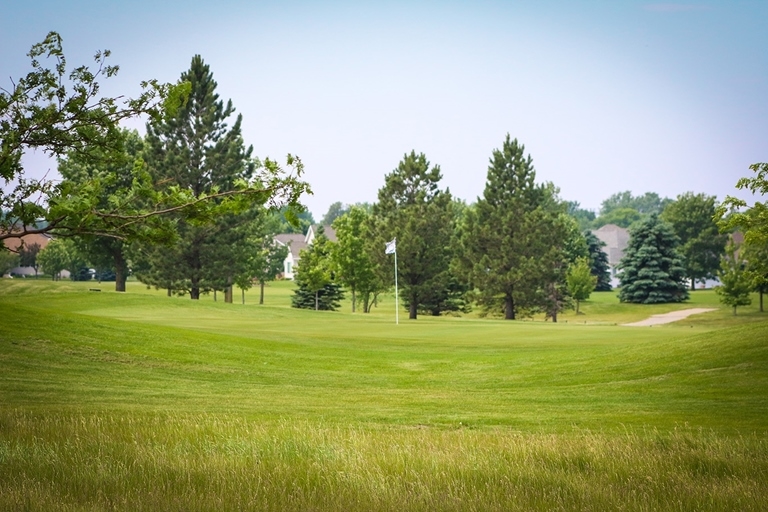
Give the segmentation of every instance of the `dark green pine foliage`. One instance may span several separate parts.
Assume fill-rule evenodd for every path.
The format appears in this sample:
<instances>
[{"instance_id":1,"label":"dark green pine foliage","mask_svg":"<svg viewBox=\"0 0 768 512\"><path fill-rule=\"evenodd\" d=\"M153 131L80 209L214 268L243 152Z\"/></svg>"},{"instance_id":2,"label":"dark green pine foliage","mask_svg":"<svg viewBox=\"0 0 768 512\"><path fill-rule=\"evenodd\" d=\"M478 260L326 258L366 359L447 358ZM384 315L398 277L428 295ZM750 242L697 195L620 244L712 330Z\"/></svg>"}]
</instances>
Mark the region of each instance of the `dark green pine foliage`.
<instances>
[{"instance_id":1,"label":"dark green pine foliage","mask_svg":"<svg viewBox=\"0 0 768 512\"><path fill-rule=\"evenodd\" d=\"M198 54L192 60L190 69L181 75L181 80L191 82L191 91L188 101L170 118L150 121L147 126L147 160L157 182L166 186L178 186L196 197L216 191L222 192L233 189L236 180L240 178L248 179L253 175L252 147L245 148L241 133L242 118L239 114L230 129L226 122L234 112L231 101L224 103L215 92L217 85L209 68ZM163 259L163 252L156 252L151 259L158 270L156 283L167 281L188 291L192 299L198 299L200 294L222 286L230 286L234 276L221 274L222 263L232 259L232 253L238 249L226 241L230 238L223 232L250 221L248 214L239 219L236 215L222 216L213 224L203 224L196 219L192 211L177 218L179 241L172 250L165 251L169 256ZM162 274L169 274L167 279L162 279Z\"/></svg>"},{"instance_id":2,"label":"dark green pine foliage","mask_svg":"<svg viewBox=\"0 0 768 512\"><path fill-rule=\"evenodd\" d=\"M384 254L385 243L397 237L398 281L400 296L404 304L408 305L410 319L416 319L419 312L429 303L441 310L442 305L434 299L448 289L451 278L449 267L452 255L451 246L454 224L453 200L450 191L439 189L439 182L442 178L439 166L431 167L424 154L417 154L413 151L405 156L394 170L385 177L385 185L378 191L378 202L373 208L371 231L375 249L370 253L380 268L393 269L393 256ZM386 280L392 283L393 277Z\"/></svg>"},{"instance_id":3,"label":"dark green pine foliage","mask_svg":"<svg viewBox=\"0 0 768 512\"><path fill-rule=\"evenodd\" d=\"M630 231L630 239L624 256L619 264L621 285L619 296L620 302L641 303L649 304L657 303L681 302L688 299L688 293L685 281L686 273L682 258L677 249L679 241L670 224L660 220L657 214L652 214Z\"/></svg>"},{"instance_id":4,"label":"dark green pine foliage","mask_svg":"<svg viewBox=\"0 0 768 512\"><path fill-rule=\"evenodd\" d=\"M564 209L556 200L554 187L550 184L536 184L532 157L524 155L524 146L507 136L501 149L494 150L491 158L483 197L479 198L474 208L468 210L462 232L463 259L470 273L472 282L479 291L478 301L485 311L495 312L501 309L506 319L515 319L518 314L551 309L547 304L550 296L560 303L557 290L566 265L565 247L571 225L563 220L565 214Z\"/></svg>"},{"instance_id":5,"label":"dark green pine foliage","mask_svg":"<svg viewBox=\"0 0 768 512\"><path fill-rule=\"evenodd\" d=\"M591 270L591 274L597 278L597 282L595 287L595 291L610 291L612 288L610 282L611 277L610 272L610 267L607 254L601 248L606 245L595 234L588 230L583 232L587 245Z\"/></svg>"},{"instance_id":6,"label":"dark green pine foliage","mask_svg":"<svg viewBox=\"0 0 768 512\"><path fill-rule=\"evenodd\" d=\"M344 298L344 293L343 288L338 282L330 282L317 292L318 310L326 310L335 311L339 309ZM311 291L305 286L299 285L298 289L294 290L294 294L291 298L292 307L297 308L315 310L316 300L315 292Z\"/></svg>"}]
</instances>

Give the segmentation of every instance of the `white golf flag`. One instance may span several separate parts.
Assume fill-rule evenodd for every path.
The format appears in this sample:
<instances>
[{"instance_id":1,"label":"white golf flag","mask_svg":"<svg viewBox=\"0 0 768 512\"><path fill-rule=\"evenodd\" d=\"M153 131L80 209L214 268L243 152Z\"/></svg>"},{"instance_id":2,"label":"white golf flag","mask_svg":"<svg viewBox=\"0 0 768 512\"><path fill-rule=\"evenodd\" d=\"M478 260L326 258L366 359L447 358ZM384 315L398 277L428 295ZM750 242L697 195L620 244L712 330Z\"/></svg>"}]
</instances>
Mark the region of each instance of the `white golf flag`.
<instances>
[{"instance_id":1,"label":"white golf flag","mask_svg":"<svg viewBox=\"0 0 768 512\"><path fill-rule=\"evenodd\" d=\"M387 243L386 242L385 254L394 254L396 251L396 238L391 241Z\"/></svg>"}]
</instances>

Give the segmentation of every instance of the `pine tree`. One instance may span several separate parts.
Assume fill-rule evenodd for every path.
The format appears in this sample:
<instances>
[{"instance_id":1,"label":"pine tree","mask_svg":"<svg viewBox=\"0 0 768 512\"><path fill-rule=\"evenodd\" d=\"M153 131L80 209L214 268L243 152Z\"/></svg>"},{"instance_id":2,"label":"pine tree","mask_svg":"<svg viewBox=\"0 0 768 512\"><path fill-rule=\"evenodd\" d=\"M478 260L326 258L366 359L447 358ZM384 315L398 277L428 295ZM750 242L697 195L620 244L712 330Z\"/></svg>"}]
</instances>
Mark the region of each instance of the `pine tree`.
<instances>
[{"instance_id":1,"label":"pine tree","mask_svg":"<svg viewBox=\"0 0 768 512\"><path fill-rule=\"evenodd\" d=\"M209 67L198 54L192 60L190 69L181 75L181 80L192 84L189 99L172 117L150 121L147 126L148 162L156 180L169 186L177 186L196 197L214 192L234 189L237 180L251 178L254 168L251 159L252 147L245 148L241 133L242 116L238 115L230 129L226 122L234 112L231 100L224 104L215 91L217 86ZM192 211L178 219L179 240L175 251L168 251L174 258L159 265L160 269L175 268L174 273L183 275L183 288L188 290L192 299L198 299L201 292L224 287L230 290L234 280L234 272L221 273L225 262L231 262L236 249L229 241L227 231L249 221L248 215L242 217L232 214L219 217L213 225L200 225Z\"/></svg>"},{"instance_id":2,"label":"pine tree","mask_svg":"<svg viewBox=\"0 0 768 512\"><path fill-rule=\"evenodd\" d=\"M588 230L583 232L588 248L591 274L597 278L597 282L595 287L595 291L610 291L612 288L610 283L611 279L610 271L610 267L607 254L601 249L606 245L595 234Z\"/></svg>"},{"instance_id":3,"label":"pine tree","mask_svg":"<svg viewBox=\"0 0 768 512\"><path fill-rule=\"evenodd\" d=\"M454 225L452 198L449 191L438 189L441 177L439 165L431 167L424 154L417 154L413 151L405 155L398 167L385 177L385 185L378 192L378 203L374 205L371 231L374 248L370 253L381 268L391 268L392 263L384 254L385 243L397 237L398 279L401 299L408 304L410 319L416 319L422 304L434 296L436 291L447 289L450 280L451 240Z\"/></svg>"},{"instance_id":4,"label":"pine tree","mask_svg":"<svg viewBox=\"0 0 768 512\"><path fill-rule=\"evenodd\" d=\"M688 293L685 281L685 270L682 258L677 249L679 241L672 228L669 224L660 220L657 214L653 214L630 230L630 239L624 256L619 264L621 287L619 298L621 302L642 303L648 304L655 303L681 302L688 299Z\"/></svg>"},{"instance_id":5,"label":"pine tree","mask_svg":"<svg viewBox=\"0 0 768 512\"><path fill-rule=\"evenodd\" d=\"M519 312L530 312L543 309L555 319L558 310L562 309L564 271L567 266L566 246L575 221L566 222L565 208L556 201L556 189L550 184L536 184L532 157L524 155L524 146L507 136L500 151L494 149L490 162L484 194L467 213L462 232L463 259L473 283L480 293L479 302L486 310L495 311L501 307L506 319L515 319Z\"/></svg>"}]
</instances>

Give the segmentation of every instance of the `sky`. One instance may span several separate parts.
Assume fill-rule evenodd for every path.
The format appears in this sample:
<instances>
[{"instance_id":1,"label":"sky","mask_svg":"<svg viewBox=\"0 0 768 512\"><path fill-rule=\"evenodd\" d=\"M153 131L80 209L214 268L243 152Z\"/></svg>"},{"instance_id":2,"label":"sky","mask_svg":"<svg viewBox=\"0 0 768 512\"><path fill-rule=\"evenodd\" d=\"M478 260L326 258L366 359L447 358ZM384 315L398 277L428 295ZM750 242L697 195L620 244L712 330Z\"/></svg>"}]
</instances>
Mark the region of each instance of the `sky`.
<instances>
[{"instance_id":1,"label":"sky","mask_svg":"<svg viewBox=\"0 0 768 512\"><path fill-rule=\"evenodd\" d=\"M374 202L385 179L407 152L424 153L432 164L440 166L445 188L470 203L483 193L489 159L508 134L522 143L533 159L538 181L550 181L559 187L561 197L595 210L612 194L629 189L636 196L650 191L669 198L688 192L755 199L733 187L740 177L751 175L749 164L768 161L768 12L768 1L506 1L234 1L178 1L42 0L6 5L0 18L0 88L31 70L26 53L52 29L60 33L69 65L89 64L96 50L109 49L121 72L101 85L104 94L137 96L141 79L175 82L197 53L210 65L222 99L230 99L243 118L243 136L257 156L283 159L288 152L301 158L314 194L303 201L318 220L332 203ZM27 173L38 177L56 166L38 155L26 158Z\"/></svg>"}]
</instances>

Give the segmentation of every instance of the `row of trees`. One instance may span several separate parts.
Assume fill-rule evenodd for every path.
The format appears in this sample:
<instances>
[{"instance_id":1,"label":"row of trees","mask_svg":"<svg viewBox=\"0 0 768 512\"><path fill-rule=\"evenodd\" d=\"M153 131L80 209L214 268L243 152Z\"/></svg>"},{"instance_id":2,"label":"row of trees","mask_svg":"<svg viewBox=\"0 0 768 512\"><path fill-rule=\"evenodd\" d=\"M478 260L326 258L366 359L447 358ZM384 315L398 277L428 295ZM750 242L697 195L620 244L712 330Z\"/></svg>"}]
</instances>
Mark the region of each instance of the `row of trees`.
<instances>
[{"instance_id":1,"label":"row of trees","mask_svg":"<svg viewBox=\"0 0 768 512\"><path fill-rule=\"evenodd\" d=\"M364 300L364 312L381 291L392 287L393 263L382 251L386 242L396 238L399 261L398 276L402 299L413 319L420 313L437 314L453 311L466 311L475 303L487 314L500 314L509 319L539 311L556 321L558 311L588 297L592 290L610 290L607 258L597 237L590 230L580 231L573 203L561 202L552 183L536 183L531 157L525 155L523 146L508 136L500 149L492 152L484 195L469 206L451 196L450 191L439 188L440 167L431 166L423 154L408 153L393 172L387 175L376 204L349 208L336 202L325 217L333 220L339 242L333 243L324 238L302 257L297 279L299 286L294 303L295 307L337 308L342 284L352 292L354 310L358 296ZM723 297L734 297L735 269L741 272L740 289L764 291L768 277L763 268L765 246L746 243L739 265L734 265L735 251L726 254L728 235L720 232L717 225L718 207L715 196L685 193L670 201L649 193L636 198L627 192L613 196L603 204L607 211L622 210L622 205L633 204L644 212L631 225L630 242L619 268L621 282L620 301L640 303L680 302L688 299L687 282L694 290L696 283L719 276Z\"/></svg>"},{"instance_id":2,"label":"row of trees","mask_svg":"<svg viewBox=\"0 0 768 512\"><path fill-rule=\"evenodd\" d=\"M598 282L603 289L610 286L606 258L596 237L581 232L576 221L567 214L567 205L558 199L556 187L550 183L536 183L532 157L525 155L523 145L507 136L501 148L492 152L484 195L469 207L440 186L441 175L439 166L432 166L424 154L407 153L397 167L385 177L385 183L378 193L378 201L369 208L355 206L332 222L339 242L333 243L322 237L303 253L297 271L298 290L294 305L308 304L301 297L314 293L316 309L331 308L322 302L326 287L333 283L350 288L354 309L359 297L366 312L380 292L392 286L394 269L392 258L384 253L385 243L397 239L398 281L402 300L413 320L420 313L435 315L453 311L468 311L471 303L477 303L485 314L499 314L511 319L541 311L556 321L558 313L570 304L571 298L584 299ZM586 266L590 272L578 272Z\"/></svg>"}]
</instances>

